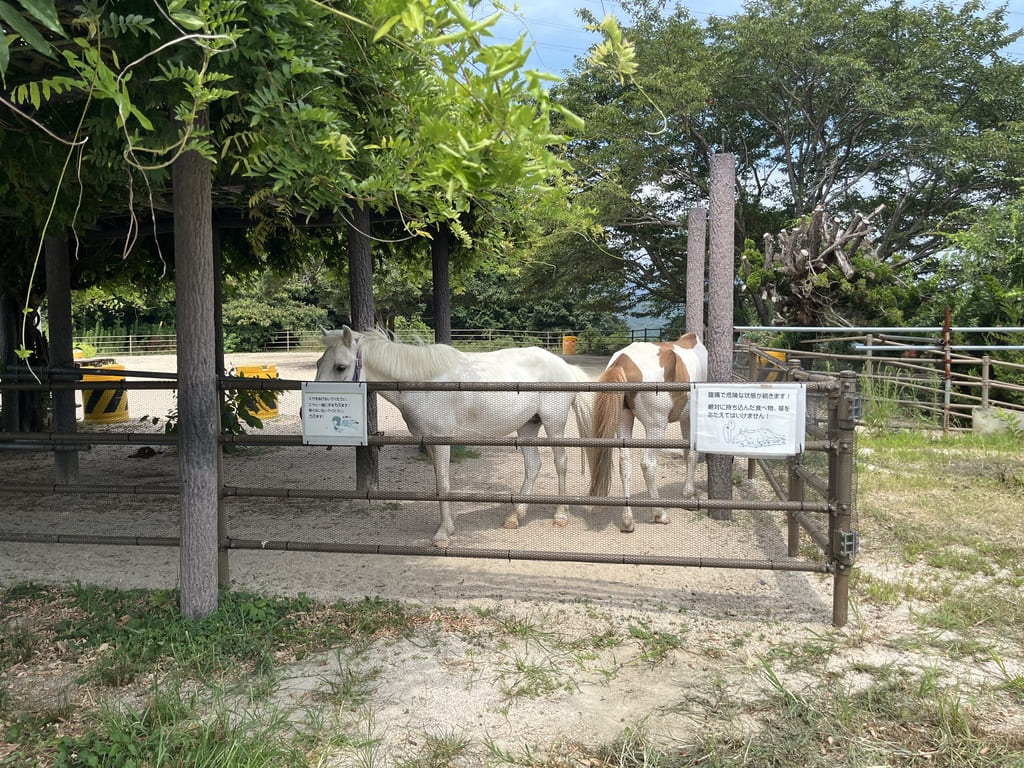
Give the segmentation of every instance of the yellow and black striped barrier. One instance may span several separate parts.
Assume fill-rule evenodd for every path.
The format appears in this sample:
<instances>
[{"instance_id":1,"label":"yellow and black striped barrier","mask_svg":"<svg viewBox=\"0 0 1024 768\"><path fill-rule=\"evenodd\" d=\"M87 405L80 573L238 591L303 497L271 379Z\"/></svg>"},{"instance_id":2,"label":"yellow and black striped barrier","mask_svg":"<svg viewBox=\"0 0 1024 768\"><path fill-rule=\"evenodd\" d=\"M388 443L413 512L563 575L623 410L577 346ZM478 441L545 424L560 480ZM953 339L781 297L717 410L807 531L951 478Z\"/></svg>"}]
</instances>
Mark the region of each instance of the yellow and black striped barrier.
<instances>
[{"instance_id":1,"label":"yellow and black striped barrier","mask_svg":"<svg viewBox=\"0 0 1024 768\"><path fill-rule=\"evenodd\" d=\"M787 353L784 351L776 351L764 351L757 353L762 356L758 361L757 380L763 382L768 382L781 381L785 380L785 365L787 358Z\"/></svg>"},{"instance_id":2,"label":"yellow and black striped barrier","mask_svg":"<svg viewBox=\"0 0 1024 768\"><path fill-rule=\"evenodd\" d=\"M270 393L266 400L254 391L252 399L254 401L255 411L250 407L249 412L261 420L276 418L279 414L276 393ZM254 378L278 378L278 373L275 364L266 366L238 366L236 370L239 377Z\"/></svg>"},{"instance_id":3,"label":"yellow and black striped barrier","mask_svg":"<svg viewBox=\"0 0 1024 768\"><path fill-rule=\"evenodd\" d=\"M90 423L103 424L109 424L129 421L127 391L119 389L83 389L83 420ZM114 375L96 375L86 374L81 377L84 382L97 381L123 381L125 377ZM102 365L103 370L124 370L124 365Z\"/></svg>"}]
</instances>

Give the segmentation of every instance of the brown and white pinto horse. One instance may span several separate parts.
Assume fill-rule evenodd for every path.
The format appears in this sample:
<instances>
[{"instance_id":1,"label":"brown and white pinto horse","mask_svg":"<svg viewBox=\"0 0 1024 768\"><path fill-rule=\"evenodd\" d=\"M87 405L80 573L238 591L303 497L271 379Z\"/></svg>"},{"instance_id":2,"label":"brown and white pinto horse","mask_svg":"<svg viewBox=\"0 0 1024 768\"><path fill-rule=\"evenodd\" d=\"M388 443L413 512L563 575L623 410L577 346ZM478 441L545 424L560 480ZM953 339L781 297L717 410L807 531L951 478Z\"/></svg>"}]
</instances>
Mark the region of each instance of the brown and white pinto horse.
<instances>
[{"instance_id":1,"label":"brown and white pinto horse","mask_svg":"<svg viewBox=\"0 0 1024 768\"><path fill-rule=\"evenodd\" d=\"M702 382L707 380L708 364L708 351L695 334L686 334L673 342L635 342L614 354L597 381L616 383L651 382ZM689 434L689 393L685 391L667 392L640 391L628 392L602 391L594 394L593 436L603 438L631 438L635 418L644 425L646 438L663 439L670 421L679 423L685 440ZM614 448L591 448L588 453L591 472L590 496L608 496ZM623 510L621 528L622 532L631 532L633 528L633 514L628 502L631 490L632 465L629 448L622 448L619 457L619 469L626 505ZM641 464L650 498L658 498L656 475L658 451L653 448L645 448ZM695 495L694 478L698 453L686 450L687 473L684 486L684 496ZM653 522L668 523L669 519L665 510L653 508Z\"/></svg>"}]
</instances>

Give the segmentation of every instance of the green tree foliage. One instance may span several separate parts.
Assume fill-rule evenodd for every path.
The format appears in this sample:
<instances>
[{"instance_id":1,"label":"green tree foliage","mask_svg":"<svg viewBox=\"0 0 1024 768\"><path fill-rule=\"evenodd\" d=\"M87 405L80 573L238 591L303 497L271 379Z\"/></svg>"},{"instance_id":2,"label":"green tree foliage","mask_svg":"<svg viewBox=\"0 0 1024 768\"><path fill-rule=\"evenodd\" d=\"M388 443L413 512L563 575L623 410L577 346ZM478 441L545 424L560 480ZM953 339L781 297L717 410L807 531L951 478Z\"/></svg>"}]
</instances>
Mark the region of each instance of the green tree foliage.
<instances>
[{"instance_id":1,"label":"green tree foliage","mask_svg":"<svg viewBox=\"0 0 1024 768\"><path fill-rule=\"evenodd\" d=\"M636 49L634 81L621 82L581 65L554 93L561 103L586 118L586 129L571 142L566 155L583 181L581 200L597 209L610 230L610 249L588 248L593 260L618 273L630 292L676 308L685 298L685 225L688 208L706 204L709 155L729 151L738 159L737 245L763 254L762 237L799 224L819 211L836 231L884 206L873 220L874 229L848 257L853 274L836 267L805 284L821 294L822 322L911 315L922 297L914 286L934 273L946 244L943 232L969 222L991 205L1011 197L1024 167L1020 127L1024 124L1024 68L1001 53L1021 33L1008 31L1006 8L986 12L983 3L915 5L844 0L748 0L739 14L697 22L680 5L668 13L661 2L634 0L624 6L633 18L626 32ZM763 283L742 294L738 317L791 323L794 318L755 300ZM778 281L788 276L761 270L761 278Z\"/></svg>"},{"instance_id":2,"label":"green tree foliage","mask_svg":"<svg viewBox=\"0 0 1024 768\"><path fill-rule=\"evenodd\" d=\"M524 40L495 45L485 38L495 18L472 20L462 3L445 0L359 0L343 7L309 0L245 3L235 0L144 2L137 0L105 5L23 0L4 7L3 27L13 29L0 53L4 93L0 108L0 233L14 257L0 283L18 292L20 304L32 304L38 292L39 232L77 229L85 240L92 227L123 213L130 235L115 250L132 251L141 232L169 206L169 165L183 150L198 150L215 164L215 208L233 212L250 232L250 249L236 248L230 268L295 265L294 255L272 247L295 237L298 227L314 216L343 225L354 207L397 211L405 238L424 236L440 224L451 230L465 251L460 264L469 271L483 259L509 257L506 245L528 231L532 206L565 210L564 164L552 150L565 139L551 127L553 114L578 127L579 120L549 99L544 74L526 70ZM162 265L173 265L173 256L150 247L141 253ZM85 242L78 257L91 262L96 253Z\"/></svg>"},{"instance_id":3,"label":"green tree foliage","mask_svg":"<svg viewBox=\"0 0 1024 768\"><path fill-rule=\"evenodd\" d=\"M950 233L948 240L950 249L943 254L942 267L936 278L939 289L946 293L958 324L985 326L1024 326L1024 197L1020 196L1006 203L992 207L976 218L961 231Z\"/></svg>"}]
</instances>

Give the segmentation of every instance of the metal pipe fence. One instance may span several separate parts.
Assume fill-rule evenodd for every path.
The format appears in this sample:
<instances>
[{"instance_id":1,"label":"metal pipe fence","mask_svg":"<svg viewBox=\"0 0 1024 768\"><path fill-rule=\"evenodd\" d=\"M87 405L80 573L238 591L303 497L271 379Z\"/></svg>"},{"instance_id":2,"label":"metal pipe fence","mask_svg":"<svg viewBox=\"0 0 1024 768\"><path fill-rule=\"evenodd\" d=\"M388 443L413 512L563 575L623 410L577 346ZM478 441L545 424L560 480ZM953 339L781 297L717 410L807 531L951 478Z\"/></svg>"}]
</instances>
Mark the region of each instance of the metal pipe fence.
<instances>
[{"instance_id":1,"label":"metal pipe fence","mask_svg":"<svg viewBox=\"0 0 1024 768\"><path fill-rule=\"evenodd\" d=\"M762 372L783 370L786 359L798 359L809 368L830 371L848 369L858 372L865 401L864 422L882 426L960 431L976 428L975 418L1001 418L1024 428L1024 345L953 344L951 334L997 332L1006 335L1020 334L1024 339L1024 328L952 328L944 340L927 336L943 329L869 329L888 331L881 334L856 332L864 329L780 329L748 328L747 332L769 333L781 336L801 331L825 333L800 341L800 349L776 345L767 346L741 341L737 346L737 370L746 370L747 364L738 360L744 355L756 355L754 367ZM967 352L992 353L978 356Z\"/></svg>"},{"instance_id":2,"label":"metal pipe fence","mask_svg":"<svg viewBox=\"0 0 1024 768\"><path fill-rule=\"evenodd\" d=\"M401 488L402 477L382 475L380 486L357 490L352 480L319 484L285 483L273 464L280 451L296 451L295 464L324 458L324 448L302 445L302 435L290 430L277 434L224 434L223 447L242 449L240 463L259 462L260 466L244 473L251 482L220 480L222 505L245 505L244 523L237 516L218 545L221 550L258 549L419 555L780 570L830 574L834 579L833 623L846 623L848 576L856 550L839 546L856 521L853 498L845 499L835 480L852 473L853 423L836 416L844 384L836 377L788 368L787 379L804 381L814 405L809 407L806 452L797 462L758 461L763 477L729 499L685 498L669 490L659 499L642 495L591 497L582 492L558 494L541 489L529 495L482 486L439 493L432 488ZM38 524L5 513L0 513L0 540L177 547L178 537L144 514L118 531L98 507L104 497L173 500L181 493L180 483L130 477L104 453L104 446L155 446L175 451L177 435L141 429L136 423L130 427L108 426L68 433L0 433L0 444L45 446L55 451L91 448L91 462L78 482L37 482L14 476L0 487L0 495L9 498L55 498L52 525ZM670 508L684 513L668 537L663 526L650 527L642 536L611 534L592 543L588 524L569 539L522 535L517 546L495 546L497 526L473 525L463 540L443 548L388 538L370 516L364 525L362 512L336 513L339 505L369 505L383 515L424 514L424 504L455 503L472 510L462 514L473 521L493 509L523 504L540 507L564 504L578 510L578 520L592 520L595 511L629 504L637 508ZM531 446L653 448L671 451L690 448L688 434L656 440L576 436L524 438L417 437L400 431L369 436L370 446L408 452L424 446L444 444L509 450ZM689 384L515 383L436 383L392 382L368 384L370 392L397 391L687 391ZM101 383L120 390L177 389L173 375L121 370L126 379ZM68 381L69 370L44 371L43 382L3 380L4 389L82 389L99 386L93 382ZM219 376L221 389L274 390L285 393L301 388L301 380ZM711 512L725 511L747 540L736 550L718 540ZM327 516L338 529L337 534L305 534L301 516L317 505L333 511ZM291 523L272 512L282 504L298 504ZM791 544L805 530L813 555ZM479 458L482 467L492 467L497 459ZM93 526L104 532L93 534L75 529ZM334 448L336 454L351 455L351 449ZM488 470L481 468L473 477L485 477Z\"/></svg>"}]
</instances>

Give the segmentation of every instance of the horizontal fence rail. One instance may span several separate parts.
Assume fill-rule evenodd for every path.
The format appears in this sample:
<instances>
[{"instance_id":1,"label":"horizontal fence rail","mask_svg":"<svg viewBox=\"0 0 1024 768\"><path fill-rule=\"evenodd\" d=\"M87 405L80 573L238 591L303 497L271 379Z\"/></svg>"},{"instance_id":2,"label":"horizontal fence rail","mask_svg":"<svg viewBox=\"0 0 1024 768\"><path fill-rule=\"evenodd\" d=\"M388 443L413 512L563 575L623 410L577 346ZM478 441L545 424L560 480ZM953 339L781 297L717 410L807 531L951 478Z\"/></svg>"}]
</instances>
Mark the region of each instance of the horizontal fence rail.
<instances>
[{"instance_id":1,"label":"horizontal fence rail","mask_svg":"<svg viewBox=\"0 0 1024 768\"><path fill-rule=\"evenodd\" d=\"M247 510L264 503L298 504L301 511L311 504L348 504L421 505L441 502L502 508L570 506L605 510L629 505L638 509L662 508L686 511L695 520L730 520L735 513L755 527L780 516L782 525L803 530L824 557L805 557L794 547L776 552L754 540L740 552L715 552L715 543L670 551L634 551L630 536L610 543L614 551L566 549L542 550L528 546L495 548L457 540L439 548L411 543L332 540L315 541L303 536L282 536L271 531L257 538L225 526L217 539L220 549L284 549L296 551L408 554L454 557L496 557L507 559L773 569L826 573L846 585L853 558L836 550L829 532L840 512L830 480L841 473L830 468L826 473L798 464L800 483L809 493L795 496L784 488L792 482L776 478L769 462L759 461L767 480L759 496L716 499L668 493L657 499L643 495L593 497L577 494L552 494L543 487L529 494L486 486L437 492L433 487L363 487L310 484L294 486L274 481L270 473L259 472L259 484L220 480L219 495L222 504L243 505ZM0 486L0 497L58 496L87 499L126 497L125 504L139 505L144 498L172 502L183 493L179 482L120 476L117 468L81 481L35 482L25 477L14 477ZM688 433L666 438L522 437L413 436L406 431L369 435L371 449L447 444L515 449L539 446L570 447L625 447L684 451L690 448ZM73 432L0 432L0 446L38 446L56 453L123 445L180 448L176 433L105 426ZM32 375L5 376L0 383L3 390L78 390L102 388L122 391L177 390L175 374L119 370L117 379L83 382L82 376L110 372L92 367L42 371ZM381 382L368 384L369 392L566 391L575 392L686 392L692 387L686 383L615 384L585 381L558 384L531 382ZM0 530L0 540L37 543L178 546L178 537L100 527L102 534L56 529L29 530L31 519ZM300 433L221 434L224 448L251 446L260 451L314 451L327 456L324 445L304 445ZM816 424L837 422L816 413L805 443L806 453L816 453L830 465L847 455L846 466L852 471L849 444ZM293 392L302 388L302 380L223 376L217 378L221 390ZM836 401L840 386L837 377L799 370L786 365L786 376L805 380L809 397L825 402ZM846 623L845 597L834 602L834 624ZM335 446L336 455L351 453L351 449ZM473 532L482 542L493 537ZM583 511L575 519L594 513Z\"/></svg>"},{"instance_id":2,"label":"horizontal fence rail","mask_svg":"<svg viewBox=\"0 0 1024 768\"><path fill-rule=\"evenodd\" d=\"M987 429L995 419L1007 423L1010 429L1024 429L1024 344L993 345L953 343L953 335L995 334L1024 341L1024 328L951 328L949 338L944 338L940 327L908 328L800 328L740 327L741 338L755 339L768 334L783 339L794 334L812 335L790 345L763 345L748 341L737 344L736 368L747 378L746 371L764 370L785 371L785 360L799 360L804 367L827 370L850 369L859 373L864 400L864 423L882 426L958 431L977 428L977 419L982 418ZM978 355L967 351L990 353Z\"/></svg>"}]
</instances>

